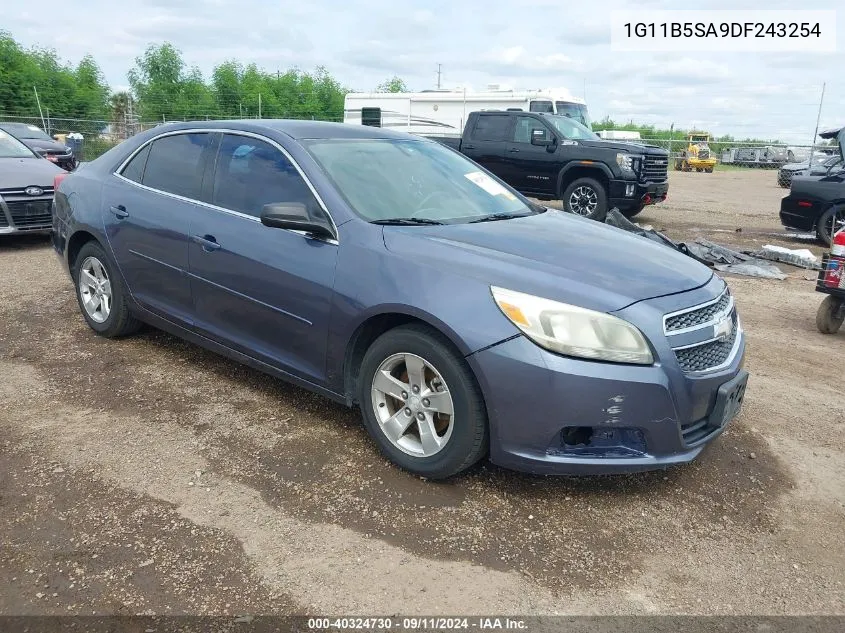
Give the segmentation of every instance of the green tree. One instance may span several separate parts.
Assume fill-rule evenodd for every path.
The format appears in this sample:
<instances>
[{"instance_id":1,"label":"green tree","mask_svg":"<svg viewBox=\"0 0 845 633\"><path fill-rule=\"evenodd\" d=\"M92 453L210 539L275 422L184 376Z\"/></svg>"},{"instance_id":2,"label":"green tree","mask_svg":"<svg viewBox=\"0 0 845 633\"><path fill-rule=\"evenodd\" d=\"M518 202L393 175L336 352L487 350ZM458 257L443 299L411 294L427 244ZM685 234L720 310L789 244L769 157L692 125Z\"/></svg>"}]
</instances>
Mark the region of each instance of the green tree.
<instances>
[{"instance_id":1,"label":"green tree","mask_svg":"<svg viewBox=\"0 0 845 633\"><path fill-rule=\"evenodd\" d=\"M408 91L405 81L397 76L394 76L380 84L376 89L377 92L399 93Z\"/></svg>"}]
</instances>

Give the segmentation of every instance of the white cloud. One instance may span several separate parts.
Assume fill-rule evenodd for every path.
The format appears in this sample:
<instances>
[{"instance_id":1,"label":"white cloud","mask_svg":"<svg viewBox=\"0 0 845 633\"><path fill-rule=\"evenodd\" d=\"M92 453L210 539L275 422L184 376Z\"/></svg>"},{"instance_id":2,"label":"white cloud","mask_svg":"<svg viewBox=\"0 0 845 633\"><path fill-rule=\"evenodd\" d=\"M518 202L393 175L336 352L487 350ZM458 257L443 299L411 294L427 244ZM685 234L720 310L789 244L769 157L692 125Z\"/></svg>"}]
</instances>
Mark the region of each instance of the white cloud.
<instances>
[{"instance_id":1,"label":"white cloud","mask_svg":"<svg viewBox=\"0 0 845 633\"><path fill-rule=\"evenodd\" d=\"M593 118L627 119L658 125L713 124L713 132L785 138L788 133L807 142L814 128L822 82L828 82L822 126L845 124L845 80L841 80L842 54L741 54L720 52L716 45L707 55L619 54L610 51L608 17L613 8L678 8L677 0L598 0L588 3L567 3L562 0L523 0L517 4L438 0L370 0L363 6L337 0L313 0L304 3L263 0L137 0L131 6L106 0L79 2L44 0L37 10L24 6L3 13L3 27L25 45L55 46L61 56L75 63L87 52L95 55L112 87L126 86L126 72L148 44L169 41L182 50L187 66L198 65L205 74L228 57L274 70L295 66L306 69L322 63L345 85L357 89L369 89L396 73L415 89L434 88L438 63L442 65L442 85L484 86L495 82L521 88L561 86L580 96L585 89ZM708 9L796 8L794 0L709 0ZM44 14L57 28L44 30ZM845 42L841 24L838 41Z\"/></svg>"}]
</instances>

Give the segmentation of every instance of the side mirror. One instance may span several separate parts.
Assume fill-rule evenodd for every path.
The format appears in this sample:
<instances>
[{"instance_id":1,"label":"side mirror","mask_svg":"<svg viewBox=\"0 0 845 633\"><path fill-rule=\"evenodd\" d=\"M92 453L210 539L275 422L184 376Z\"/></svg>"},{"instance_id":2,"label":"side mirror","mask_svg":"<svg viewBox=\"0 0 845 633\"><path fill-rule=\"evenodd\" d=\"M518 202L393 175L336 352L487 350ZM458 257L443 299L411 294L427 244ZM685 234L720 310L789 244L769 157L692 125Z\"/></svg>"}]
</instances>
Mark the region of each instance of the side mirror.
<instances>
[{"instance_id":1,"label":"side mirror","mask_svg":"<svg viewBox=\"0 0 845 633\"><path fill-rule=\"evenodd\" d=\"M533 129L531 133L531 144L537 146L549 147L554 144L554 139L549 137L548 133L544 130L538 129Z\"/></svg>"},{"instance_id":2,"label":"side mirror","mask_svg":"<svg viewBox=\"0 0 845 633\"><path fill-rule=\"evenodd\" d=\"M273 228L278 228L305 232L317 237L334 239L335 235L330 225L326 222L312 219L305 204L289 202L290 203L274 203L265 205L262 209L260 220L263 225Z\"/></svg>"}]
</instances>

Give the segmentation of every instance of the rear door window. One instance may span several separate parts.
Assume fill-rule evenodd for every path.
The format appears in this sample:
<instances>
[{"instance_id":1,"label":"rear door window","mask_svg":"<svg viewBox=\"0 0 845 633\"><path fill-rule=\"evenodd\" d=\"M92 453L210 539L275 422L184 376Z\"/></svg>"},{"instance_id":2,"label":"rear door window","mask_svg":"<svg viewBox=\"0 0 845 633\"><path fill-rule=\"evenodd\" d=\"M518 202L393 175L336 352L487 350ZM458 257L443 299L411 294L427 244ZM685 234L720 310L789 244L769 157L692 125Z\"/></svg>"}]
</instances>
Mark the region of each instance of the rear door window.
<instances>
[{"instance_id":1,"label":"rear door window","mask_svg":"<svg viewBox=\"0 0 845 633\"><path fill-rule=\"evenodd\" d=\"M503 141L508 139L509 126L511 117L505 114L500 115L478 115L473 133L473 139L480 141Z\"/></svg>"},{"instance_id":2,"label":"rear door window","mask_svg":"<svg viewBox=\"0 0 845 633\"><path fill-rule=\"evenodd\" d=\"M212 136L208 133L186 133L167 136L154 141L151 146L143 173L142 184L154 189L192 199L201 199L202 180L205 163L205 151L209 146Z\"/></svg>"},{"instance_id":3,"label":"rear door window","mask_svg":"<svg viewBox=\"0 0 845 633\"><path fill-rule=\"evenodd\" d=\"M218 154L212 194L212 203L217 206L255 217L260 217L264 205L276 203L303 203L313 217L325 216L307 184L289 159L274 146L257 138L224 133Z\"/></svg>"},{"instance_id":4,"label":"rear door window","mask_svg":"<svg viewBox=\"0 0 845 633\"><path fill-rule=\"evenodd\" d=\"M122 171L122 176L134 182L141 183L143 176L146 163L151 148L151 144L148 144L139 152L131 160Z\"/></svg>"}]
</instances>

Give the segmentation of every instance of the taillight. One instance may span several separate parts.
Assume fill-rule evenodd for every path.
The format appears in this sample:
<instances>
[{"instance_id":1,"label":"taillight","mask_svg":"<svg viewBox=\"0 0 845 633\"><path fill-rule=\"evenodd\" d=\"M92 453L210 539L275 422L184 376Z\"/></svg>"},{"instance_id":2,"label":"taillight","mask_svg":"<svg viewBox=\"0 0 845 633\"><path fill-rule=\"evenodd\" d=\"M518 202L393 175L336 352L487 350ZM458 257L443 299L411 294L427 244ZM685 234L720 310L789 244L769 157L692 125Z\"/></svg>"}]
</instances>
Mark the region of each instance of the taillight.
<instances>
[{"instance_id":1,"label":"taillight","mask_svg":"<svg viewBox=\"0 0 845 633\"><path fill-rule=\"evenodd\" d=\"M808 201L803 201L803 200L796 203L801 207L805 207L807 208L812 207L812 203Z\"/></svg>"},{"instance_id":2,"label":"taillight","mask_svg":"<svg viewBox=\"0 0 845 633\"><path fill-rule=\"evenodd\" d=\"M57 191L59 186L62 181L69 174L65 173L61 173L63 174L58 174L54 177L53 186L54 192Z\"/></svg>"}]
</instances>

